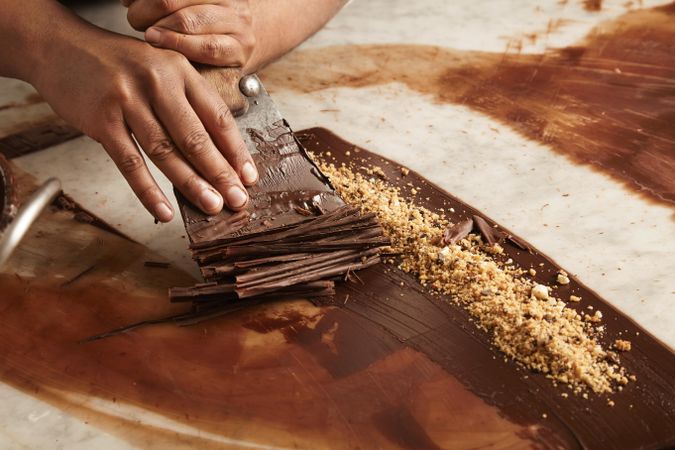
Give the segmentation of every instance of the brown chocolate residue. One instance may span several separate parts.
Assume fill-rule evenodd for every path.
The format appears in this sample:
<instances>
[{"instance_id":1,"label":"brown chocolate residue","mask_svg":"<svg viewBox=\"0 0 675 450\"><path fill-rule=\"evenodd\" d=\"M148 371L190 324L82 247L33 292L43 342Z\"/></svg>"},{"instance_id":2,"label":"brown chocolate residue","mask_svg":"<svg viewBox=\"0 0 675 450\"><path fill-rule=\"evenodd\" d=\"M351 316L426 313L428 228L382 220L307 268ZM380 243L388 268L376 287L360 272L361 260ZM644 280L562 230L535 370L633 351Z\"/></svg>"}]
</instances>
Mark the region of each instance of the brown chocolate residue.
<instances>
[{"instance_id":1,"label":"brown chocolate residue","mask_svg":"<svg viewBox=\"0 0 675 450\"><path fill-rule=\"evenodd\" d=\"M34 92L27 95L22 102L11 102L0 106L0 111L28 106L43 102L44 100L38 92Z\"/></svg>"},{"instance_id":2,"label":"brown chocolate residue","mask_svg":"<svg viewBox=\"0 0 675 450\"><path fill-rule=\"evenodd\" d=\"M675 205L675 72L675 30L672 16L675 3L664 7L630 12L612 22L600 25L582 42L575 46L538 55L504 54L458 51L441 47L406 45L350 45L298 51L270 66L263 73L264 82L271 90L285 88L308 92L339 86L360 87L398 82L423 94L431 95L436 102L459 104L468 106L512 127L527 137L544 143L572 160L598 169L649 198L671 206Z\"/></svg>"},{"instance_id":3,"label":"brown chocolate residue","mask_svg":"<svg viewBox=\"0 0 675 450\"><path fill-rule=\"evenodd\" d=\"M138 329L126 334L86 344L77 343L88 336L140 320L181 312L184 306L169 304L165 290L176 283L192 283L189 277L172 267L150 271L144 263L158 258L143 247L90 224L76 221L69 210L47 210L11 261L11 273L0 274L0 319L5 325L0 330L0 380L138 446L197 448L230 448L238 442L298 448L390 448L395 444L375 424L376 418L406 406L417 424L441 447L508 445L515 448L532 446L537 439L528 426L512 422L425 355L407 347L386 330L346 310L316 307L301 301L263 305L187 328L168 324ZM140 407L194 428L193 436L147 426L89 407L82 397ZM212 440L204 433L235 440L235 444Z\"/></svg>"},{"instance_id":4,"label":"brown chocolate residue","mask_svg":"<svg viewBox=\"0 0 675 450\"><path fill-rule=\"evenodd\" d=\"M621 364L638 379L611 396L614 406L609 408L607 396L590 394L587 400L570 394L566 399L560 395L568 390L563 386L554 387L544 375L524 372L489 345L490 337L476 327L464 309L453 303L447 296L433 295L412 277L391 266L380 265L358 273L364 284L341 284L336 287L338 305L386 329L401 341L428 356L458 378L474 392L480 392L488 402L498 406L505 416L520 423L538 423L537 436L549 446L593 448L664 448L675 444L675 369L672 351L647 333L576 279L563 286L554 282L561 268L534 248L523 252L521 240L500 227L499 233L512 237L501 242L505 253L500 257L513 259L521 268L536 267L535 281L551 285L555 296L566 300L573 294L584 300L569 306L581 311L590 306L602 312L605 331L600 341L608 349L619 336L631 339L634 351L621 354ZM405 185L410 181L417 191L415 202L433 211L452 209L456 212L452 218L457 221L482 218L486 227L493 231L495 223L474 209L443 191L412 171L401 178L401 165L356 147L324 129L313 129L298 133L298 138L309 150L317 154L330 152L333 163L354 163L356 167L370 165L380 167L388 181L405 191ZM349 302L341 303L349 295Z\"/></svg>"},{"instance_id":5,"label":"brown chocolate residue","mask_svg":"<svg viewBox=\"0 0 675 450\"><path fill-rule=\"evenodd\" d=\"M1 274L0 310L0 360L9 362L0 368L0 380L59 407L137 445L167 441L167 432L91 410L73 394L141 407L207 433L257 444L307 448L435 448L535 447L554 448L664 447L675 444L675 416L672 353L577 281L557 288L557 296L578 295L605 314L608 341L629 336L635 350L622 354L622 361L639 380L612 397L617 405L610 409L604 396L561 398L562 388L554 388L546 377L523 371L489 346L490 337L476 328L464 310L428 293L410 276L382 264L359 273L361 282L341 283L333 307L316 307L301 301L261 305L188 328L165 324L86 344L77 344L82 338L129 323L182 311L167 301L166 287L193 281L173 267L150 271L143 262L158 258L139 245L86 223L77 222L69 211L48 210L16 254L12 268L20 274ZM348 150L383 167L389 180L400 178L401 167L343 141L323 129L298 134L310 150L329 150L344 161ZM410 172L404 179L420 187L420 197L427 208L452 207L467 218L479 213ZM545 264L536 274L549 283L559 269L534 250L532 255L504 242L505 252L525 266ZM178 434L177 442L187 447L222 448L229 444Z\"/></svg>"},{"instance_id":6,"label":"brown chocolate residue","mask_svg":"<svg viewBox=\"0 0 675 450\"><path fill-rule=\"evenodd\" d=\"M0 154L9 159L15 158L45 149L68 141L83 135L82 132L72 127L60 118L54 118L33 124L29 124L22 126L20 130L6 136L0 138Z\"/></svg>"},{"instance_id":7,"label":"brown chocolate residue","mask_svg":"<svg viewBox=\"0 0 675 450\"><path fill-rule=\"evenodd\" d=\"M16 195L16 190L14 184L14 178L9 164L4 157L0 153L0 233L8 225L16 211L16 204L17 200Z\"/></svg>"},{"instance_id":8,"label":"brown chocolate residue","mask_svg":"<svg viewBox=\"0 0 675 450\"><path fill-rule=\"evenodd\" d=\"M422 450L439 450L442 448L435 444L426 432L420 425L408 409L404 407L399 407L376 414L373 421L376 427L395 444L404 448L412 448Z\"/></svg>"},{"instance_id":9,"label":"brown chocolate residue","mask_svg":"<svg viewBox=\"0 0 675 450\"><path fill-rule=\"evenodd\" d=\"M584 8L588 11L596 12L601 10L602 8L602 0L583 0Z\"/></svg>"}]
</instances>

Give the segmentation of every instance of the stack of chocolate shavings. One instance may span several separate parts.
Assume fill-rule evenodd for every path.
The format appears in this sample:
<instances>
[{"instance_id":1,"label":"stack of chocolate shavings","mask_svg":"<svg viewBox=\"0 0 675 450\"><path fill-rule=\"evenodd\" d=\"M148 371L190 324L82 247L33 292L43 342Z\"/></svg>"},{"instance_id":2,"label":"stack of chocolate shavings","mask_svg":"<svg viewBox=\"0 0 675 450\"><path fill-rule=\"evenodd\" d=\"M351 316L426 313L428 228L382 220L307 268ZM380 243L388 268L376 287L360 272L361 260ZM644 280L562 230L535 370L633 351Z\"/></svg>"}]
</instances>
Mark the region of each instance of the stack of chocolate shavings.
<instances>
[{"instance_id":1,"label":"stack of chocolate shavings","mask_svg":"<svg viewBox=\"0 0 675 450\"><path fill-rule=\"evenodd\" d=\"M380 261L380 248L389 244L374 214L363 214L356 208L345 204L319 170L311 161L285 124L277 124L278 128L267 132L268 140L262 133L252 132L258 152L252 154L261 175L259 182L249 190L251 200L247 210L235 213L225 209L215 217L203 214L177 192L178 200L190 242L190 249L205 281L194 286L171 288L169 294L172 302L192 302L192 313L184 317L191 323L222 314L246 305L284 298L312 298L333 296L335 281L348 277L351 272L371 266Z\"/></svg>"}]
</instances>

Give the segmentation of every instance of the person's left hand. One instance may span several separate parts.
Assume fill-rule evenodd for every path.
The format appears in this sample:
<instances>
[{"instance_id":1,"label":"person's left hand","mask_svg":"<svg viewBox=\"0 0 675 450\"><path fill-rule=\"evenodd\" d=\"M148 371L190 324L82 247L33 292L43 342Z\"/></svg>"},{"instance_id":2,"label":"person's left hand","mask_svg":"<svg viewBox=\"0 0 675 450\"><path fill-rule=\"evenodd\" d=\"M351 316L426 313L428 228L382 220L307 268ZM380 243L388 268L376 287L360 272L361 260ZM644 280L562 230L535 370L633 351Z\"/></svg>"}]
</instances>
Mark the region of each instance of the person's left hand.
<instances>
[{"instance_id":1,"label":"person's left hand","mask_svg":"<svg viewBox=\"0 0 675 450\"><path fill-rule=\"evenodd\" d=\"M121 0L128 9L127 19L134 29L145 32L145 40L154 46L177 51L193 62L223 67L246 67L253 53L255 45L255 38L253 30L253 20L248 0Z\"/></svg>"}]
</instances>

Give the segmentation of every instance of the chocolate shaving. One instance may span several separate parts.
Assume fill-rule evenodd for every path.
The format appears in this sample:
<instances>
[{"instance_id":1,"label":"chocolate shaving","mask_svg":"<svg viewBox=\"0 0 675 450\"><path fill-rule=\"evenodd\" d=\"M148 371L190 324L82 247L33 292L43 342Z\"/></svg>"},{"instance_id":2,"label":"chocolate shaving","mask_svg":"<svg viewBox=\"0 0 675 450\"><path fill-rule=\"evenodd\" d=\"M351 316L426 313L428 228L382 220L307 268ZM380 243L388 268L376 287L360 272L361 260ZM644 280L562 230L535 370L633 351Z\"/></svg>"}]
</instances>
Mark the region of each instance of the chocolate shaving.
<instances>
[{"instance_id":1,"label":"chocolate shaving","mask_svg":"<svg viewBox=\"0 0 675 450\"><path fill-rule=\"evenodd\" d=\"M389 244L374 214L363 214L356 208L345 204L321 172L310 160L285 123L278 123L264 131L247 130L258 148L252 155L262 177L249 191L251 200L247 209L237 213L225 210L215 216L205 216L177 192L178 201L190 242L192 254L207 282L188 287L176 287L169 290L171 302L190 302L201 314L182 321L191 323L219 316L229 311L230 305L243 305L249 302L294 297L324 297L333 295L335 281L353 275L355 271L377 264L380 260L380 248Z\"/></svg>"},{"instance_id":2,"label":"chocolate shaving","mask_svg":"<svg viewBox=\"0 0 675 450\"><path fill-rule=\"evenodd\" d=\"M473 214L473 220L480 233L484 239L489 245L493 245L497 243L504 238L503 234L499 231L489 225L482 217Z\"/></svg>"},{"instance_id":3,"label":"chocolate shaving","mask_svg":"<svg viewBox=\"0 0 675 450\"><path fill-rule=\"evenodd\" d=\"M474 223L473 219L470 218L447 228L444 232L441 242L442 246L450 245L454 245L466 237L472 231Z\"/></svg>"}]
</instances>

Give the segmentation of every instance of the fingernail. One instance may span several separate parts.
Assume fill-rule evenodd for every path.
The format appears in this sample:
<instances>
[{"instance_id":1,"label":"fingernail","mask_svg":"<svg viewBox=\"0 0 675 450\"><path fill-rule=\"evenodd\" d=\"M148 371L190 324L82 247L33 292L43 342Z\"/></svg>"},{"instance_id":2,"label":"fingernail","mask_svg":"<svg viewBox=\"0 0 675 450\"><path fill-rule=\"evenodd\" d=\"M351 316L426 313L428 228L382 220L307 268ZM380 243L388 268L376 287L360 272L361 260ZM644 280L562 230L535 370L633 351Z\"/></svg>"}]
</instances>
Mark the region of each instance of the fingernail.
<instances>
[{"instance_id":1,"label":"fingernail","mask_svg":"<svg viewBox=\"0 0 675 450\"><path fill-rule=\"evenodd\" d=\"M155 209L155 216L159 221L163 222L167 222L171 221L173 217L173 213L170 207L165 203L161 202L156 204Z\"/></svg>"},{"instance_id":2,"label":"fingernail","mask_svg":"<svg viewBox=\"0 0 675 450\"><path fill-rule=\"evenodd\" d=\"M201 206L204 211L219 211L222 206L222 199L218 194L214 192L209 189L205 189L202 193L200 199Z\"/></svg>"},{"instance_id":3,"label":"fingernail","mask_svg":"<svg viewBox=\"0 0 675 450\"><path fill-rule=\"evenodd\" d=\"M228 204L232 208L239 208L245 205L248 199L247 193L243 189L238 186L232 186L228 188L226 195Z\"/></svg>"},{"instance_id":4,"label":"fingernail","mask_svg":"<svg viewBox=\"0 0 675 450\"><path fill-rule=\"evenodd\" d=\"M242 180L245 184L249 184L249 185L253 184L257 181L258 177L258 172L251 162L246 162L241 170L241 174Z\"/></svg>"},{"instance_id":5,"label":"fingernail","mask_svg":"<svg viewBox=\"0 0 675 450\"><path fill-rule=\"evenodd\" d=\"M145 38L148 43L155 45L159 44L161 36L161 34L159 30L155 28L150 28L146 30L145 34Z\"/></svg>"}]
</instances>

